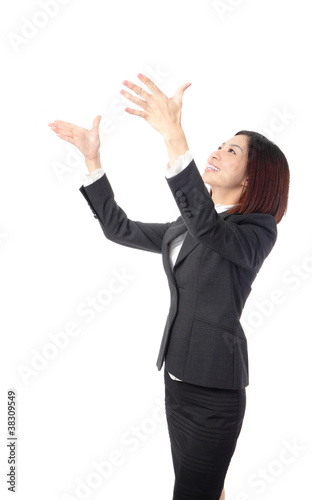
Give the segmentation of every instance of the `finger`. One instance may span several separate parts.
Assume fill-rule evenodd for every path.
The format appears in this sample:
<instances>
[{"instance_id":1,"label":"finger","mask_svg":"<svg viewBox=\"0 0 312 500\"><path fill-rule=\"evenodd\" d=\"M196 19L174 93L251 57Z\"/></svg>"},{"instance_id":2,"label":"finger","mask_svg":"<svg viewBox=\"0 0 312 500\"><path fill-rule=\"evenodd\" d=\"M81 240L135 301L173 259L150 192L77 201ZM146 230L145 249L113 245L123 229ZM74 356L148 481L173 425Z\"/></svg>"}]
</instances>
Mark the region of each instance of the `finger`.
<instances>
[{"instance_id":1,"label":"finger","mask_svg":"<svg viewBox=\"0 0 312 500\"><path fill-rule=\"evenodd\" d=\"M74 127L77 125L72 124L72 123L60 120L54 120L54 123L62 125L63 126Z\"/></svg>"},{"instance_id":2,"label":"finger","mask_svg":"<svg viewBox=\"0 0 312 500\"><path fill-rule=\"evenodd\" d=\"M187 83L179 86L175 93L173 97L173 99L178 105L182 105L182 99L184 95L185 90L191 85L191 83Z\"/></svg>"},{"instance_id":3,"label":"finger","mask_svg":"<svg viewBox=\"0 0 312 500\"><path fill-rule=\"evenodd\" d=\"M73 134L69 131L60 131L58 128L50 126L52 127L50 127L56 134L57 135L62 138L64 137L68 137L73 138Z\"/></svg>"},{"instance_id":4,"label":"finger","mask_svg":"<svg viewBox=\"0 0 312 500\"><path fill-rule=\"evenodd\" d=\"M64 127L59 125L55 125L53 124L49 127L55 131L65 132L70 133L72 134L74 130L73 129L69 127Z\"/></svg>"},{"instance_id":5,"label":"finger","mask_svg":"<svg viewBox=\"0 0 312 500\"><path fill-rule=\"evenodd\" d=\"M101 115L97 115L93 121L93 127L91 128L95 128L98 129L101 118Z\"/></svg>"},{"instance_id":6,"label":"finger","mask_svg":"<svg viewBox=\"0 0 312 500\"><path fill-rule=\"evenodd\" d=\"M57 133L55 134L62 132L56 127L50 126L50 128L53 132Z\"/></svg>"},{"instance_id":7,"label":"finger","mask_svg":"<svg viewBox=\"0 0 312 500\"><path fill-rule=\"evenodd\" d=\"M69 122L67 122L59 120L54 120L54 122L55 126L59 127L60 130L68 130L72 131L77 130L83 131L87 130L83 128Z\"/></svg>"},{"instance_id":8,"label":"finger","mask_svg":"<svg viewBox=\"0 0 312 500\"><path fill-rule=\"evenodd\" d=\"M140 80L151 90L154 95L158 96L163 95L163 92L157 87L155 83L146 76L140 73L137 75Z\"/></svg>"},{"instance_id":9,"label":"finger","mask_svg":"<svg viewBox=\"0 0 312 500\"><path fill-rule=\"evenodd\" d=\"M57 135L63 138L65 137L68 138L72 138L74 141L74 138L72 134L64 132L59 132L58 130Z\"/></svg>"},{"instance_id":10,"label":"finger","mask_svg":"<svg viewBox=\"0 0 312 500\"><path fill-rule=\"evenodd\" d=\"M137 110L135 110L131 108L125 108L125 111L131 114L139 116L143 118L145 118L145 113Z\"/></svg>"},{"instance_id":11,"label":"finger","mask_svg":"<svg viewBox=\"0 0 312 500\"><path fill-rule=\"evenodd\" d=\"M145 90L131 82L124 79L123 84L132 90L137 94L147 101L151 94L148 94Z\"/></svg>"},{"instance_id":12,"label":"finger","mask_svg":"<svg viewBox=\"0 0 312 500\"><path fill-rule=\"evenodd\" d=\"M146 108L146 101L145 101L134 96L126 91L122 89L120 92L122 95L128 99L144 109Z\"/></svg>"},{"instance_id":13,"label":"finger","mask_svg":"<svg viewBox=\"0 0 312 500\"><path fill-rule=\"evenodd\" d=\"M183 84L179 86L176 92L178 94L182 96L183 96L183 95L185 91L191 84L192 83L185 83L187 84Z\"/></svg>"},{"instance_id":14,"label":"finger","mask_svg":"<svg viewBox=\"0 0 312 500\"><path fill-rule=\"evenodd\" d=\"M75 145L75 141L74 140L71 136L67 136L64 134L57 134L57 136L64 140L68 141L66 142L70 142L70 143Z\"/></svg>"}]
</instances>

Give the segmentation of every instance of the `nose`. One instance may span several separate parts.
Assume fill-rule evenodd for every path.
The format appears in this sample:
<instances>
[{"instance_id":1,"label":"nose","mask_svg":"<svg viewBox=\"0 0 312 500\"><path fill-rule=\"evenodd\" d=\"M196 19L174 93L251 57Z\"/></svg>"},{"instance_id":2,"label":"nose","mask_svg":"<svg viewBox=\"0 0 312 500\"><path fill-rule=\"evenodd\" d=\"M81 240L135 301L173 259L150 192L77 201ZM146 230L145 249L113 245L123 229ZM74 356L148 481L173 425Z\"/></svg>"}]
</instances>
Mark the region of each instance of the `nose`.
<instances>
[{"instance_id":1,"label":"nose","mask_svg":"<svg viewBox=\"0 0 312 500\"><path fill-rule=\"evenodd\" d=\"M218 150L217 150L211 154L208 160L208 161L213 162L216 160L217 161L221 160L220 159L220 154Z\"/></svg>"},{"instance_id":2,"label":"nose","mask_svg":"<svg viewBox=\"0 0 312 500\"><path fill-rule=\"evenodd\" d=\"M214 158L218 160L220 159L220 152L219 150L215 150L217 151L213 152L213 158Z\"/></svg>"}]
</instances>

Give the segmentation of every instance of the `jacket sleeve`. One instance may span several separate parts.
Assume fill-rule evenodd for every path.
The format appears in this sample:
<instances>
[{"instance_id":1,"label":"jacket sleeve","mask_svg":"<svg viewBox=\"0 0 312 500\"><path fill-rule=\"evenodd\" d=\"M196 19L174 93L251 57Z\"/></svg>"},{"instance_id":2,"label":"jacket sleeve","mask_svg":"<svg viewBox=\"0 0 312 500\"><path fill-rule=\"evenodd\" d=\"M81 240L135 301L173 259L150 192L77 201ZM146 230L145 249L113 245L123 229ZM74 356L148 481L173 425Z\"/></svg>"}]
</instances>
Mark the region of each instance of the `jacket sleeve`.
<instances>
[{"instance_id":1,"label":"jacket sleeve","mask_svg":"<svg viewBox=\"0 0 312 500\"><path fill-rule=\"evenodd\" d=\"M124 211L118 205L115 200L113 191L105 173L104 175L90 185L86 186L82 185L79 189L89 205L94 215L94 217L98 219L105 236L110 240L119 244L133 248L159 253L162 253L162 243L164 235L168 228L173 222L161 223L149 223L130 220Z\"/></svg>"},{"instance_id":2,"label":"jacket sleeve","mask_svg":"<svg viewBox=\"0 0 312 500\"><path fill-rule=\"evenodd\" d=\"M241 267L252 270L259 268L272 249L277 238L277 225L273 215L261 213L241 214L233 214L224 219L215 211L214 204L193 159L185 169L173 177L166 179L176 201L184 221L189 231L197 241Z\"/></svg>"}]
</instances>

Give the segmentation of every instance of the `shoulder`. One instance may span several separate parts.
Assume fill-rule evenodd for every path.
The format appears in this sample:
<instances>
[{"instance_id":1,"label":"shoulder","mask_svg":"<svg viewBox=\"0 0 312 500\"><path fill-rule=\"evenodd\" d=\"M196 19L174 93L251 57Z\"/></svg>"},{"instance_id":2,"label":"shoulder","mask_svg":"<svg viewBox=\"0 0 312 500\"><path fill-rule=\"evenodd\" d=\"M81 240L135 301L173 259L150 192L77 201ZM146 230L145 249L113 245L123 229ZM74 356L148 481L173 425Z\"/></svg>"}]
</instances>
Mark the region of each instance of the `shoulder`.
<instances>
[{"instance_id":1,"label":"shoulder","mask_svg":"<svg viewBox=\"0 0 312 500\"><path fill-rule=\"evenodd\" d=\"M246 213L228 214L224 211L224 219L228 222L234 223L241 226L247 226L255 232L263 233L264 232L268 233L273 240L276 241L278 232L277 231L277 224L275 218L270 214L257 212L253 213Z\"/></svg>"},{"instance_id":2,"label":"shoulder","mask_svg":"<svg viewBox=\"0 0 312 500\"><path fill-rule=\"evenodd\" d=\"M228 214L227 212L220 212L224 214L226 219L234 222L241 223L248 223L263 224L278 227L275 219L271 214L258 212L248 213L240 213L240 212L232 214Z\"/></svg>"}]
</instances>

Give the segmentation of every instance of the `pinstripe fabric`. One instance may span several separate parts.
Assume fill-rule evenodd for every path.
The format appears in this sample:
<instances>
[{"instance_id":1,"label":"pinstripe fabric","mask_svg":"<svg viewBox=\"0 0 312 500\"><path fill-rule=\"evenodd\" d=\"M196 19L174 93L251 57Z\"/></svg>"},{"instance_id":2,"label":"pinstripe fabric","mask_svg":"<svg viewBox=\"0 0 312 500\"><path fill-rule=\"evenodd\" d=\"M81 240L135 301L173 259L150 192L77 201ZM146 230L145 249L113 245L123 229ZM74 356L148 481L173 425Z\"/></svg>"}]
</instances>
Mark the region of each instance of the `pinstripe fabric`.
<instances>
[{"instance_id":1,"label":"pinstripe fabric","mask_svg":"<svg viewBox=\"0 0 312 500\"><path fill-rule=\"evenodd\" d=\"M245 388L235 390L204 387L172 380L166 370L164 369L166 414L175 476L174 493L173 500L219 500L223 487L225 478L236 444L242 425L245 412L246 402Z\"/></svg>"}]
</instances>

